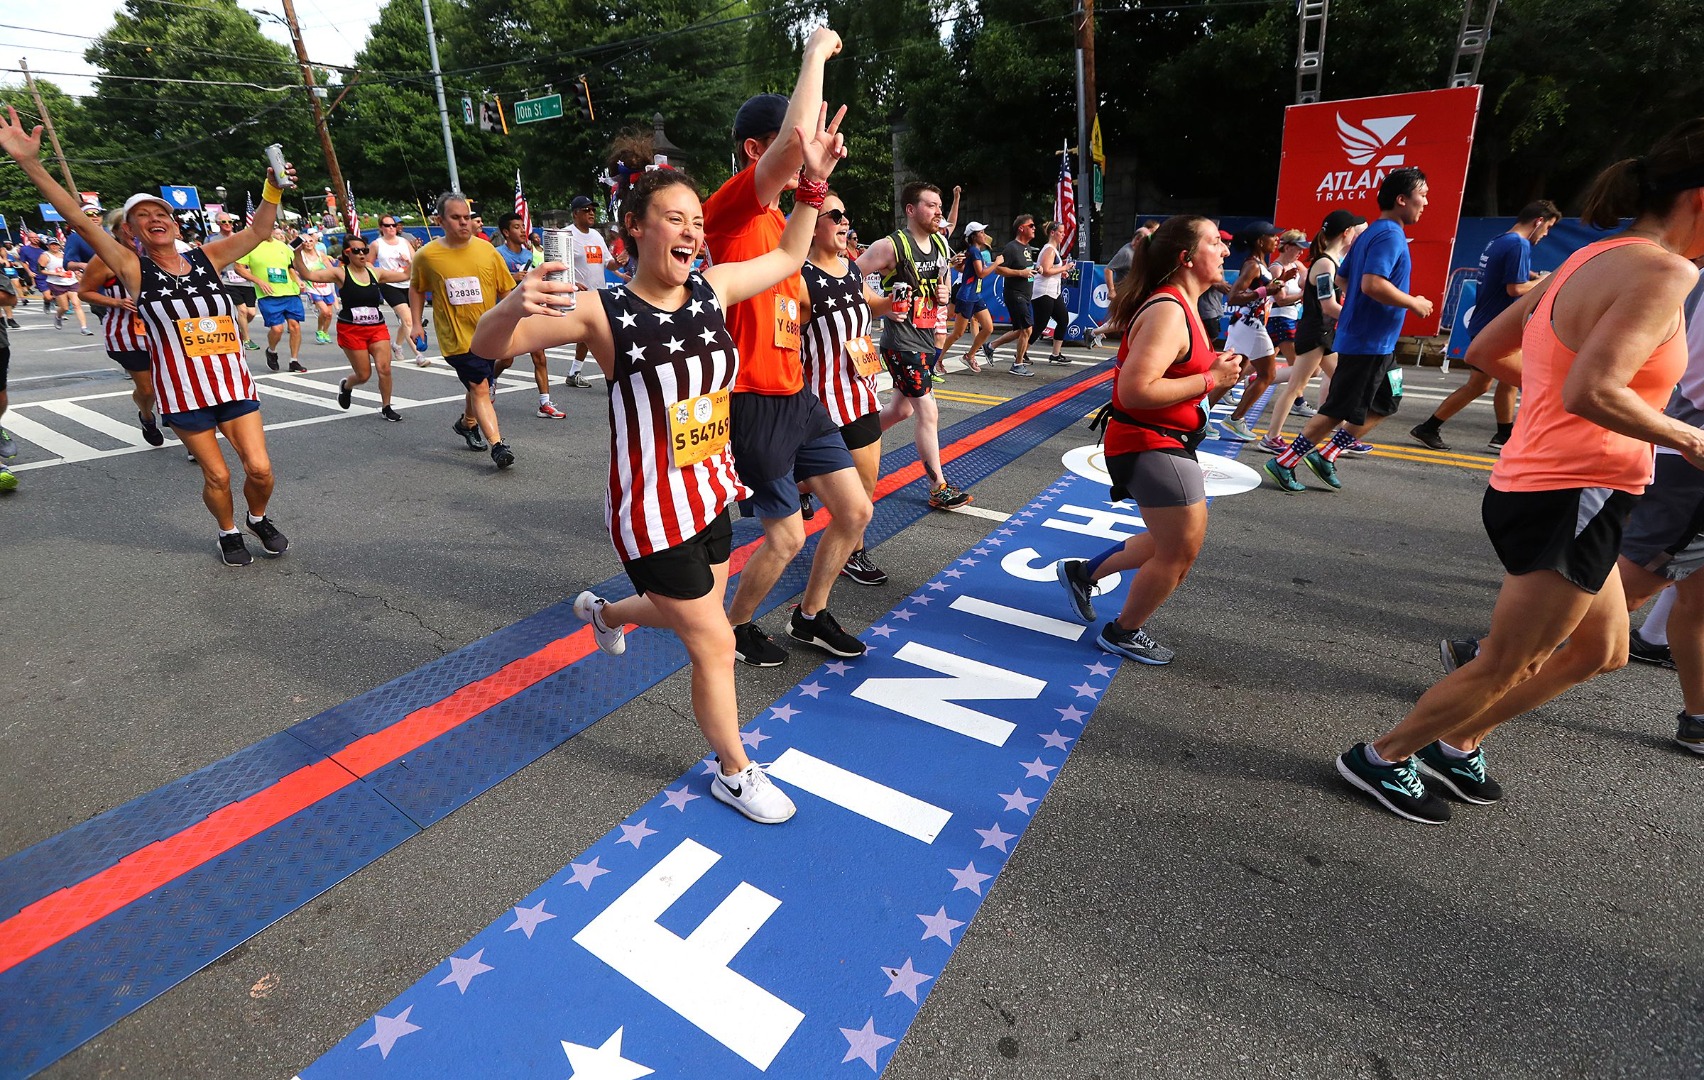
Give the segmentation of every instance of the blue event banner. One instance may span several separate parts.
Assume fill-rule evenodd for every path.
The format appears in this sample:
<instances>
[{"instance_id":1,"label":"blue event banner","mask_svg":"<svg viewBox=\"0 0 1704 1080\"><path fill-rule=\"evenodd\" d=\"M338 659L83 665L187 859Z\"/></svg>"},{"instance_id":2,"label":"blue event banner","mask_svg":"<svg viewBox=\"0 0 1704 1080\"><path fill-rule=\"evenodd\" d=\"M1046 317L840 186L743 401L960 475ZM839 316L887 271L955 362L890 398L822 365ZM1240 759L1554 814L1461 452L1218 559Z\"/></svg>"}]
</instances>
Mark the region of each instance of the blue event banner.
<instances>
[{"instance_id":1,"label":"blue event banner","mask_svg":"<svg viewBox=\"0 0 1704 1080\"><path fill-rule=\"evenodd\" d=\"M709 796L711 758L704 759L301 1073L299 1080L363 1077L559 1076L567 1080L638 1080L641 1076L812 1079L880 1074L1055 780L1121 664L1093 644L1098 628L1078 622L1055 573L1060 559L1086 557L1143 529L1135 508L1107 502L1103 483L1067 474L866 631L867 657L825 664L745 727L741 739L800 807L795 818L779 827L753 824ZM1122 603L1122 583L1108 578L1097 602L1108 619Z\"/></svg>"}]
</instances>

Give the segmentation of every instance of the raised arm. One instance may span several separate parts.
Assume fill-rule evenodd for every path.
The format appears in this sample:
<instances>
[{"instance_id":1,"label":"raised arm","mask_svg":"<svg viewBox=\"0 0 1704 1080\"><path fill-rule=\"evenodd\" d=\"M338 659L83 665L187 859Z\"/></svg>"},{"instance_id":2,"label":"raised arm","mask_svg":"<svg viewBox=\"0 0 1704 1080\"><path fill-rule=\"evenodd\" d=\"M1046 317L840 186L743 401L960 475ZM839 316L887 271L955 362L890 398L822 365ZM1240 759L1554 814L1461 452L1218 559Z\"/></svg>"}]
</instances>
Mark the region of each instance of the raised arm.
<instances>
[{"instance_id":1,"label":"raised arm","mask_svg":"<svg viewBox=\"0 0 1704 1080\"><path fill-rule=\"evenodd\" d=\"M0 117L0 148L14 159L37 189L65 220L66 224L86 240L99 258L125 282L127 291L134 294L139 286L140 264L135 253L126 249L95 221L83 214L77 198L54 180L40 160L41 125L26 133L14 107L8 106L4 117Z\"/></svg>"},{"instance_id":2,"label":"raised arm","mask_svg":"<svg viewBox=\"0 0 1704 1080\"><path fill-rule=\"evenodd\" d=\"M319 269L309 269L306 265L301 248L293 250L292 260L294 269L299 278L315 283L344 284L344 269L339 266L324 266Z\"/></svg>"},{"instance_id":3,"label":"raised arm","mask_svg":"<svg viewBox=\"0 0 1704 1080\"><path fill-rule=\"evenodd\" d=\"M283 191L278 187L273 173L269 166L263 186L263 194L260 206L256 209L253 221L244 229L226 237L220 237L204 244L202 250L214 265L221 266L246 256L263 241L271 237L276 222ZM286 171L293 182L295 175L294 166L286 162Z\"/></svg>"},{"instance_id":4,"label":"raised arm","mask_svg":"<svg viewBox=\"0 0 1704 1080\"><path fill-rule=\"evenodd\" d=\"M789 102L780 135L771 144L756 165L755 187L757 200L765 206L775 203L804 161L798 143L785 135L796 129L807 129L815 120L823 105L823 80L826 61L841 50L841 40L838 34L825 25L814 30L805 45L800 73Z\"/></svg>"}]
</instances>

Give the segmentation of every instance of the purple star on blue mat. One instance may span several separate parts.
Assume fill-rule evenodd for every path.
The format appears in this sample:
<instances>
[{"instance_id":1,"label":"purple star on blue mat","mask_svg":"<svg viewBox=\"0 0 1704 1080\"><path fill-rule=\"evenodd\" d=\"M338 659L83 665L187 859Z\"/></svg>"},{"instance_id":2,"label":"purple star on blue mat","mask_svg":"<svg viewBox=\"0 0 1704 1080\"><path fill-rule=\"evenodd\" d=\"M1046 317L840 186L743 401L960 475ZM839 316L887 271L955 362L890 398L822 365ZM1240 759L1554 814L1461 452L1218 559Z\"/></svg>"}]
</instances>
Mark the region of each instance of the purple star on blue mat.
<instances>
[{"instance_id":1,"label":"purple star on blue mat","mask_svg":"<svg viewBox=\"0 0 1704 1080\"><path fill-rule=\"evenodd\" d=\"M909 601L921 605L926 606L932 602L934 598L924 595L918 595L909 598Z\"/></svg>"},{"instance_id":2,"label":"purple star on blue mat","mask_svg":"<svg viewBox=\"0 0 1704 1080\"><path fill-rule=\"evenodd\" d=\"M513 909L516 917L516 922L504 930L506 932L521 929L529 941L535 929L543 922L555 919L556 915L544 911L545 901L541 900L530 909L517 906Z\"/></svg>"},{"instance_id":3,"label":"purple star on blue mat","mask_svg":"<svg viewBox=\"0 0 1704 1080\"><path fill-rule=\"evenodd\" d=\"M1112 675L1116 668L1098 662L1092 665L1084 665L1091 675L1104 677Z\"/></svg>"},{"instance_id":4,"label":"purple star on blue mat","mask_svg":"<svg viewBox=\"0 0 1704 1080\"><path fill-rule=\"evenodd\" d=\"M912 959L908 957L903 965L898 968L884 967L880 968L891 980L890 986L883 996L891 996L895 994L903 994L914 1003L918 1002L917 990L921 983L932 979L936 976L918 972L914 969Z\"/></svg>"},{"instance_id":5,"label":"purple star on blue mat","mask_svg":"<svg viewBox=\"0 0 1704 1080\"><path fill-rule=\"evenodd\" d=\"M1016 515L1021 518L1028 519L1034 518L1037 515L1032 511L1025 510Z\"/></svg>"},{"instance_id":6,"label":"purple star on blue mat","mask_svg":"<svg viewBox=\"0 0 1704 1080\"><path fill-rule=\"evenodd\" d=\"M831 674L839 676L844 676L850 668L849 664L839 661L835 661L824 665L824 669Z\"/></svg>"},{"instance_id":7,"label":"purple star on blue mat","mask_svg":"<svg viewBox=\"0 0 1704 1080\"><path fill-rule=\"evenodd\" d=\"M741 742L747 747L754 750L760 747L763 742L771 738L759 729L742 730L740 736Z\"/></svg>"},{"instance_id":8,"label":"purple star on blue mat","mask_svg":"<svg viewBox=\"0 0 1704 1080\"><path fill-rule=\"evenodd\" d=\"M964 576L964 572L957 569L948 569L943 572L943 576L956 579Z\"/></svg>"},{"instance_id":9,"label":"purple star on blue mat","mask_svg":"<svg viewBox=\"0 0 1704 1080\"><path fill-rule=\"evenodd\" d=\"M928 584L928 588L933 591L947 591L950 587L943 582L932 581Z\"/></svg>"},{"instance_id":10,"label":"purple star on blue mat","mask_svg":"<svg viewBox=\"0 0 1704 1080\"><path fill-rule=\"evenodd\" d=\"M784 704L771 707L771 712L772 718L785 722L790 722L792 718L800 714L800 710L795 709L790 706Z\"/></svg>"},{"instance_id":11,"label":"purple star on blue mat","mask_svg":"<svg viewBox=\"0 0 1704 1080\"><path fill-rule=\"evenodd\" d=\"M1005 529L998 530L997 535L1004 536L1010 536L1015 535L1015 531L1006 527Z\"/></svg>"},{"instance_id":12,"label":"purple star on blue mat","mask_svg":"<svg viewBox=\"0 0 1704 1080\"><path fill-rule=\"evenodd\" d=\"M720 771L717 759L713 755L702 760L702 773L705 775L714 775Z\"/></svg>"},{"instance_id":13,"label":"purple star on blue mat","mask_svg":"<svg viewBox=\"0 0 1704 1080\"><path fill-rule=\"evenodd\" d=\"M374 1046L380 1048L382 1060L388 1058L388 1054L398 1039L420 1030L420 1026L412 1024L408 1019L413 1006L409 1006L395 1017L386 1017L379 1015L374 1016L375 1034L357 1048L362 1049Z\"/></svg>"},{"instance_id":14,"label":"purple star on blue mat","mask_svg":"<svg viewBox=\"0 0 1704 1080\"><path fill-rule=\"evenodd\" d=\"M1073 685L1071 688L1076 691L1078 697L1088 697L1092 699L1098 699L1098 695L1104 688L1096 687L1085 683Z\"/></svg>"},{"instance_id":15,"label":"purple star on blue mat","mask_svg":"<svg viewBox=\"0 0 1704 1080\"><path fill-rule=\"evenodd\" d=\"M1013 793L1003 793L998 796L1005 801L1005 810L1017 810L1027 815L1031 813L1030 807L1040 799L1026 796L1022 793L1021 788L1016 788Z\"/></svg>"},{"instance_id":16,"label":"purple star on blue mat","mask_svg":"<svg viewBox=\"0 0 1704 1080\"><path fill-rule=\"evenodd\" d=\"M1057 766L1046 765L1039 757L1031 762L1021 763L1026 772L1026 778L1039 778L1050 781L1052 772L1057 770Z\"/></svg>"},{"instance_id":17,"label":"purple star on blue mat","mask_svg":"<svg viewBox=\"0 0 1704 1080\"><path fill-rule=\"evenodd\" d=\"M1072 706L1057 709L1063 720L1082 724L1085 718L1088 714Z\"/></svg>"},{"instance_id":18,"label":"purple star on blue mat","mask_svg":"<svg viewBox=\"0 0 1704 1080\"><path fill-rule=\"evenodd\" d=\"M802 695L811 697L814 700L820 699L820 695L828 690L825 685L815 681L809 683L801 684L798 688L798 692Z\"/></svg>"},{"instance_id":19,"label":"purple star on blue mat","mask_svg":"<svg viewBox=\"0 0 1704 1080\"><path fill-rule=\"evenodd\" d=\"M648 824L648 819L643 819L635 825L622 824L620 828L623 834L619 842L631 844L635 849L639 848L645 838L657 834L657 830L649 829Z\"/></svg>"},{"instance_id":20,"label":"purple star on blue mat","mask_svg":"<svg viewBox=\"0 0 1704 1080\"><path fill-rule=\"evenodd\" d=\"M684 813L689 802L701 798L701 796L691 793L688 787L684 785L680 788L665 790L664 795L666 805Z\"/></svg>"},{"instance_id":21,"label":"purple star on blue mat","mask_svg":"<svg viewBox=\"0 0 1704 1080\"><path fill-rule=\"evenodd\" d=\"M983 541L983 543L989 546L996 547L1002 546L1007 542L997 538L988 538Z\"/></svg>"},{"instance_id":22,"label":"purple star on blue mat","mask_svg":"<svg viewBox=\"0 0 1704 1080\"><path fill-rule=\"evenodd\" d=\"M923 923L926 928L921 941L934 937L950 945L952 945L951 932L965 925L964 922L952 919L946 914L944 905L933 915L916 915Z\"/></svg>"},{"instance_id":23,"label":"purple star on blue mat","mask_svg":"<svg viewBox=\"0 0 1704 1080\"><path fill-rule=\"evenodd\" d=\"M839 1028L842 1035L846 1037L849 1043L849 1048L841 1063L848 1063L854 1060L862 1060L875 1072L879 1071L877 1056L879 1051L895 1042L895 1039L883 1036L875 1032L872 1016L861 1029Z\"/></svg>"},{"instance_id":24,"label":"purple star on blue mat","mask_svg":"<svg viewBox=\"0 0 1704 1080\"><path fill-rule=\"evenodd\" d=\"M587 863L569 863L572 873L571 878L563 885L580 884L585 891L589 891L593 882L599 877L610 872L599 865L600 857L595 857ZM713 762L711 768L715 767Z\"/></svg>"},{"instance_id":25,"label":"purple star on blue mat","mask_svg":"<svg viewBox=\"0 0 1704 1080\"><path fill-rule=\"evenodd\" d=\"M973 552L978 555L987 556L992 554L992 552L986 548L980 548L973 549Z\"/></svg>"},{"instance_id":26,"label":"purple star on blue mat","mask_svg":"<svg viewBox=\"0 0 1704 1080\"><path fill-rule=\"evenodd\" d=\"M472 979L483 973L495 970L492 966L482 963L483 948L468 958L450 957L449 962L452 971L436 985L441 986L451 984L456 985L462 994L465 994Z\"/></svg>"},{"instance_id":27,"label":"purple star on blue mat","mask_svg":"<svg viewBox=\"0 0 1704 1080\"><path fill-rule=\"evenodd\" d=\"M919 614L908 609L902 609L892 613L890 618L900 621L908 621Z\"/></svg>"},{"instance_id":28,"label":"purple star on blue mat","mask_svg":"<svg viewBox=\"0 0 1704 1080\"><path fill-rule=\"evenodd\" d=\"M978 565L980 561L979 559L965 557L958 560L959 565L973 566Z\"/></svg>"},{"instance_id":29,"label":"purple star on blue mat","mask_svg":"<svg viewBox=\"0 0 1704 1080\"><path fill-rule=\"evenodd\" d=\"M974 862L969 862L965 868L959 869L948 868L948 873L953 876L956 882L953 891L967 889L979 896L982 896L981 884L990 879L993 875L982 873L975 868Z\"/></svg>"},{"instance_id":30,"label":"purple star on blue mat","mask_svg":"<svg viewBox=\"0 0 1704 1080\"><path fill-rule=\"evenodd\" d=\"M895 628L884 625L871 626L870 631L872 635L879 636L885 639L897 632Z\"/></svg>"},{"instance_id":31,"label":"purple star on blue mat","mask_svg":"<svg viewBox=\"0 0 1704 1080\"><path fill-rule=\"evenodd\" d=\"M1038 735L1048 748L1067 750L1069 744L1074 738L1064 735L1056 729L1052 733Z\"/></svg>"},{"instance_id":32,"label":"purple star on blue mat","mask_svg":"<svg viewBox=\"0 0 1704 1080\"><path fill-rule=\"evenodd\" d=\"M983 848L994 847L1003 853L1008 853L1008 844L1011 840L1016 838L1017 834L1008 833L1001 829L997 822L988 829L974 829L984 842L979 846Z\"/></svg>"}]
</instances>

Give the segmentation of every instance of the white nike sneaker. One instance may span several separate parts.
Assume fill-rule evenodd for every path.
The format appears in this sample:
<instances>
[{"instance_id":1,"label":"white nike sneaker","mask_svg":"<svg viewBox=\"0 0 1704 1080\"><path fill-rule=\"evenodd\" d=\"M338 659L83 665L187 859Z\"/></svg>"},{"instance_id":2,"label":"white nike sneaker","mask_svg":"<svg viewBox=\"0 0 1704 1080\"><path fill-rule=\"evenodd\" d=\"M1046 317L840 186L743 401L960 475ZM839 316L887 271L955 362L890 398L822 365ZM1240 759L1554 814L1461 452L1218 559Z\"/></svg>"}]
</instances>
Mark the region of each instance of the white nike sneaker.
<instances>
[{"instance_id":1,"label":"white nike sneaker","mask_svg":"<svg viewBox=\"0 0 1704 1080\"><path fill-rule=\"evenodd\" d=\"M597 646L604 652L611 655L623 655L626 646L624 626L618 625L612 628L605 625L601 616L606 601L589 591L584 591L576 597L573 606L576 616L592 627Z\"/></svg>"},{"instance_id":2,"label":"white nike sneaker","mask_svg":"<svg viewBox=\"0 0 1704 1080\"><path fill-rule=\"evenodd\" d=\"M796 813L796 806L788 796L773 784L759 764L751 762L741 771L731 776L722 774L719 767L710 782L712 794L718 800L732 807L753 821L765 824L779 824L791 818Z\"/></svg>"}]
</instances>

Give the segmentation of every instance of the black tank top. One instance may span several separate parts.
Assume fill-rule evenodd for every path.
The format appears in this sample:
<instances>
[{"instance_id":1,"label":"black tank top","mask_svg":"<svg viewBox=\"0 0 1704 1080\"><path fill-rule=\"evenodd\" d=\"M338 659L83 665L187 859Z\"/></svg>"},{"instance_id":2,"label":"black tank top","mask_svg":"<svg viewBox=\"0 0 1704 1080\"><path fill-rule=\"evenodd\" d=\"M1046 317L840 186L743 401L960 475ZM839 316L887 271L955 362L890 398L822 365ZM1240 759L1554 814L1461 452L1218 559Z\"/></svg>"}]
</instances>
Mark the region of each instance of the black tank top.
<instances>
[{"instance_id":1,"label":"black tank top","mask_svg":"<svg viewBox=\"0 0 1704 1080\"><path fill-rule=\"evenodd\" d=\"M344 282L340 290L340 308L338 314L338 322L351 325L384 325L384 311L387 306L376 277L369 275L365 283L358 281L353 271L346 269Z\"/></svg>"}]
</instances>

